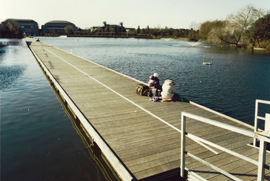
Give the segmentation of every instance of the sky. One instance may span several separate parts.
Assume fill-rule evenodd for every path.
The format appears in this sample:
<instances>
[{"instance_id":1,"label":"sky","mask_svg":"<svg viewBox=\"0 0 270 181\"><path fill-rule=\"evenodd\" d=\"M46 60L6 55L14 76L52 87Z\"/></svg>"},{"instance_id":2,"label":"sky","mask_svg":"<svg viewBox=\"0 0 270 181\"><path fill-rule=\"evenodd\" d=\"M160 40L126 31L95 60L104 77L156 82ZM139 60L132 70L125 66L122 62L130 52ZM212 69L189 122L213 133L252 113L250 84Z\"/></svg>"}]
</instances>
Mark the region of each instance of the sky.
<instances>
[{"instance_id":1,"label":"sky","mask_svg":"<svg viewBox=\"0 0 270 181\"><path fill-rule=\"evenodd\" d=\"M9 18L16 19L31 19L35 21L39 24L39 28L48 22L54 20L65 20L73 23L78 27L84 29L94 26L102 26L104 20L109 24L119 24L119 22L123 22L123 26L127 28L145 28L148 26L151 28L164 28L164 27L180 29L181 28L190 29L195 24L200 24L206 21L223 20L230 14L234 14L247 5L251 5L258 9L270 10L270 0L41 0L0 0L0 22L4 21Z\"/></svg>"}]
</instances>

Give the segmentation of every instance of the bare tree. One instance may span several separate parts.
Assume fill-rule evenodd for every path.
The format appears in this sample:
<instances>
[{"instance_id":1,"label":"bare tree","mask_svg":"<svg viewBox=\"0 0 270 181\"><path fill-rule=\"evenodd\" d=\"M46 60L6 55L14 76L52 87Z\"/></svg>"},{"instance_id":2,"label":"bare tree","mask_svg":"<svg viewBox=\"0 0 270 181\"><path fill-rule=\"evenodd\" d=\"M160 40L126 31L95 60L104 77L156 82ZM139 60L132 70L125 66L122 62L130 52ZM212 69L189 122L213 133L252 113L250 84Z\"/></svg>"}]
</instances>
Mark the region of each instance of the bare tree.
<instances>
[{"instance_id":1,"label":"bare tree","mask_svg":"<svg viewBox=\"0 0 270 181\"><path fill-rule=\"evenodd\" d=\"M201 25L199 23L193 22L190 24L190 29L193 29L195 31L199 30Z\"/></svg>"},{"instance_id":2,"label":"bare tree","mask_svg":"<svg viewBox=\"0 0 270 181\"><path fill-rule=\"evenodd\" d=\"M6 24L5 24L7 31L11 34L18 34L20 30L19 23L15 20L11 19L7 19L9 20L6 20Z\"/></svg>"},{"instance_id":3,"label":"bare tree","mask_svg":"<svg viewBox=\"0 0 270 181\"><path fill-rule=\"evenodd\" d=\"M238 47L241 47L240 42L244 35L245 37L248 32L248 30L256 20L264 14L262 10L258 10L256 9L252 6L248 5L239 11L235 14L232 14L227 17L227 21L226 26L223 30L220 36L220 39L225 42L230 44L234 44Z\"/></svg>"},{"instance_id":4,"label":"bare tree","mask_svg":"<svg viewBox=\"0 0 270 181\"><path fill-rule=\"evenodd\" d=\"M207 31L204 33L207 33L207 41L213 43L222 43L221 39L220 38L221 36L225 36L224 33L227 32L223 30L227 30L226 27L227 22L225 21L215 20L217 21L210 22L209 27L207 27ZM204 28L204 24L202 24L201 28Z\"/></svg>"}]
</instances>

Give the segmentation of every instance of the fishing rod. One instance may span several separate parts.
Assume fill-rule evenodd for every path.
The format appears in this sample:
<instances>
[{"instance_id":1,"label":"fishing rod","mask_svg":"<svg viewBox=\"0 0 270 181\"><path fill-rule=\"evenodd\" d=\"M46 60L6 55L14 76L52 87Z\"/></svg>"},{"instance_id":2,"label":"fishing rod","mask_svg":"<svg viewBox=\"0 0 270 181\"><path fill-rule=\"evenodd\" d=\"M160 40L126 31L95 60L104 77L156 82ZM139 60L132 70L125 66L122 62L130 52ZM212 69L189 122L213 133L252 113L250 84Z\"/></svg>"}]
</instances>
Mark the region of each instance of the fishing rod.
<instances>
[{"instance_id":1,"label":"fishing rod","mask_svg":"<svg viewBox=\"0 0 270 181\"><path fill-rule=\"evenodd\" d=\"M190 46L186 49L178 56L163 70L159 75L159 77L163 74L166 69L168 69L168 67L172 64L182 55L190 48L195 46L197 43L195 44Z\"/></svg>"}]
</instances>

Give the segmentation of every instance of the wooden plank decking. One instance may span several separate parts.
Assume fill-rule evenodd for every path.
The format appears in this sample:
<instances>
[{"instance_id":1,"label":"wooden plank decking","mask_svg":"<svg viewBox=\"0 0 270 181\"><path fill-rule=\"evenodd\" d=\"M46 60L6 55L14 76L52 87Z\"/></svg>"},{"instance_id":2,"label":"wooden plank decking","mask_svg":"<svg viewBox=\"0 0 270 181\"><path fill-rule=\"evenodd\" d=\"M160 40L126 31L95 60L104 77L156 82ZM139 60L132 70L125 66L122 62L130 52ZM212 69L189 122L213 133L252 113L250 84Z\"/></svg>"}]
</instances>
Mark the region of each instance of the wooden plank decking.
<instances>
[{"instance_id":1,"label":"wooden plank decking","mask_svg":"<svg viewBox=\"0 0 270 181\"><path fill-rule=\"evenodd\" d=\"M180 134L176 129L180 130L181 122L181 113L183 111L218 121L252 131L251 127L201 108L192 103L172 102L150 102L147 97L139 96L135 94L135 87L138 81L122 75L91 62L41 42L30 39L31 43L30 48L43 63L50 73L93 126L98 133L106 142L120 161L128 171L134 180L142 180L161 173L165 173L179 168L180 164ZM253 139L242 135L196 121L192 119L187 119L187 131L195 135L254 159L258 161L258 149L246 145L251 143ZM193 141L187 138L187 151L236 176L244 180L256 180L257 174L257 166L221 151L217 150L220 154L216 155ZM219 173L187 156L186 159L186 167L206 179L211 180L230 180L228 178ZM265 179L270 181L270 173L268 169L265 172ZM267 153L266 163L270 165L270 154Z\"/></svg>"}]
</instances>

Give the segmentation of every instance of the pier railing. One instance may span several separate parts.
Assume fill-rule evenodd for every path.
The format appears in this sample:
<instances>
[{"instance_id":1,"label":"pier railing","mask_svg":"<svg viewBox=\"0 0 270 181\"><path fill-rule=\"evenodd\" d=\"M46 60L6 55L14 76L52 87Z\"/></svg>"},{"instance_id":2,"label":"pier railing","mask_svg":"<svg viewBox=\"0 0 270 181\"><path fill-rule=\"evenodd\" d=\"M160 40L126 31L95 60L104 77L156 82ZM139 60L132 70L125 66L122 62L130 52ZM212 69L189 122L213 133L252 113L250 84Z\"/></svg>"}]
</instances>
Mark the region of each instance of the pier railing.
<instances>
[{"instance_id":1,"label":"pier railing","mask_svg":"<svg viewBox=\"0 0 270 181\"><path fill-rule=\"evenodd\" d=\"M270 101L262 100L257 99L255 103L255 108L254 125L254 133L257 133L258 131L258 120L261 119L259 120L264 120L265 122L265 126L264 133L269 134L270 134L270 114L268 113L265 114L265 117L262 117L258 115L259 107L259 103L263 104L267 104L270 105ZM257 138L256 140L256 136L253 140L253 146L256 146Z\"/></svg>"},{"instance_id":2,"label":"pier railing","mask_svg":"<svg viewBox=\"0 0 270 181\"><path fill-rule=\"evenodd\" d=\"M235 176L217 167L190 153L185 150L186 136L205 147L211 151L215 154L220 154L207 146L208 145L242 159L258 166L257 179L259 181L264 180L265 168L269 170L269 166L265 164L266 160L266 148L267 142L270 143L270 137L265 135L258 132L254 133L254 132L216 121L185 112L182 112L181 119L181 156L180 161L181 159L180 167L181 169L180 174L184 179L184 172L185 164L185 154L200 162L208 166L226 176L234 180L242 180ZM205 123L218 127L234 132L253 138L257 138L260 142L259 161L254 160L250 158L233 151L211 142L186 132L186 117Z\"/></svg>"}]
</instances>

